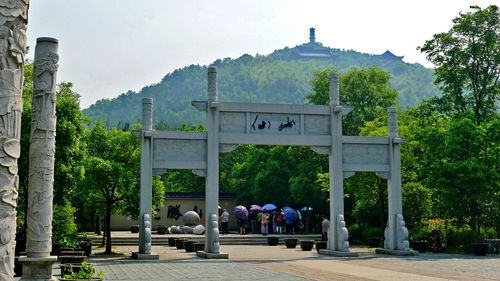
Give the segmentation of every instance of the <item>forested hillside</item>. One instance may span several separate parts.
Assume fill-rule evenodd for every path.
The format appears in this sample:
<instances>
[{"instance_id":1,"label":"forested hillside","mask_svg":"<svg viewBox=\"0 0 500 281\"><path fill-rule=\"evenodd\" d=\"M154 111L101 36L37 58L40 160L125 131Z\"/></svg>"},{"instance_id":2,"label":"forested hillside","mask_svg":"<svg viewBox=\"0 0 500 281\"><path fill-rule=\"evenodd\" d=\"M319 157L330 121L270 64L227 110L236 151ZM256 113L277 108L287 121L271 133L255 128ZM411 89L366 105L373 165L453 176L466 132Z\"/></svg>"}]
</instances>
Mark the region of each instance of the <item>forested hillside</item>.
<instances>
[{"instance_id":1,"label":"forested hillside","mask_svg":"<svg viewBox=\"0 0 500 281\"><path fill-rule=\"evenodd\" d=\"M354 67L378 67L392 74L391 84L399 93L399 102L402 107L414 106L422 99L437 95L438 91L433 84L432 71L418 64L406 64L402 60L324 47L319 43L308 43L295 47L278 50L269 55L250 56L246 54L236 59L227 58L217 60L212 64L218 67L219 97L220 101L240 101L274 103L305 103L305 96L311 92L310 81L315 71L332 67L342 72ZM83 111L94 120L104 120L107 126L127 127L140 121L141 98L146 97L153 97L155 102L154 115L155 124L160 127L176 127L182 124L193 124L203 122L203 115L190 105L192 100L206 100L206 66L193 65L168 73L159 83L144 87L139 93L130 91L112 99L103 99ZM305 51L310 52L318 51L328 56L313 60L309 57L301 57L300 53Z\"/></svg>"}]
</instances>

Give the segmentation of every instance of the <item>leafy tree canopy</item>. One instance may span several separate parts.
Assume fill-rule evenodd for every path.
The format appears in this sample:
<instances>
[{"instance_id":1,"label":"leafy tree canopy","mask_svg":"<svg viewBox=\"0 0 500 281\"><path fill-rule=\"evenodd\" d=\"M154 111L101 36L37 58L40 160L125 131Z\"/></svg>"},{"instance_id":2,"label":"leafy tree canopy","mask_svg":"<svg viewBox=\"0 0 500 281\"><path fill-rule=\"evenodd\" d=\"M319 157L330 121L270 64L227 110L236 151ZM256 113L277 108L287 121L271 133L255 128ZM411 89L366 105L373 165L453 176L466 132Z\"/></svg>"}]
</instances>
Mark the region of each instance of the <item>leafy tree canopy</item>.
<instances>
[{"instance_id":1,"label":"leafy tree canopy","mask_svg":"<svg viewBox=\"0 0 500 281\"><path fill-rule=\"evenodd\" d=\"M471 114L477 125L489 119L496 113L500 94L500 87L499 83L500 69L500 13L497 6L492 5L484 9L476 6L471 6L471 12L462 13L453 20L453 27L447 32L435 34L431 40L426 41L424 45L419 48L436 67L435 72L436 78L435 82L443 92L443 96L435 99L435 104L440 111L446 113Z\"/></svg>"}]
</instances>

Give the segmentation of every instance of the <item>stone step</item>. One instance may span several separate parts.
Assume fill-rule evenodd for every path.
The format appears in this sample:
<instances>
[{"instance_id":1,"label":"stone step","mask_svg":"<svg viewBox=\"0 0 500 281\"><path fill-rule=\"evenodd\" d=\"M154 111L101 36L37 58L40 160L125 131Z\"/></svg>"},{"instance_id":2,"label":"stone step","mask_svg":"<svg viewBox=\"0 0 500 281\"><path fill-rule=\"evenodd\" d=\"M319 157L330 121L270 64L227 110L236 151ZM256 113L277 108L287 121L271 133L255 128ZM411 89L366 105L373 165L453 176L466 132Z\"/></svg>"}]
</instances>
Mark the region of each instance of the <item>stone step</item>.
<instances>
[{"instance_id":1,"label":"stone step","mask_svg":"<svg viewBox=\"0 0 500 281\"><path fill-rule=\"evenodd\" d=\"M250 235L246 236L235 235L231 236L220 236L220 245L267 245L267 236L262 236ZM203 243L205 238L203 235L197 236L192 235L170 236L158 236L154 235L152 238L152 245L168 245L168 238L181 238L199 243ZM138 245L138 237L112 237L112 241L113 245ZM284 239L289 238L295 238L299 240L320 240L322 236L318 235L279 235L279 243L284 245ZM93 244L96 245L101 244L102 238L98 237L94 237L92 240Z\"/></svg>"}]
</instances>

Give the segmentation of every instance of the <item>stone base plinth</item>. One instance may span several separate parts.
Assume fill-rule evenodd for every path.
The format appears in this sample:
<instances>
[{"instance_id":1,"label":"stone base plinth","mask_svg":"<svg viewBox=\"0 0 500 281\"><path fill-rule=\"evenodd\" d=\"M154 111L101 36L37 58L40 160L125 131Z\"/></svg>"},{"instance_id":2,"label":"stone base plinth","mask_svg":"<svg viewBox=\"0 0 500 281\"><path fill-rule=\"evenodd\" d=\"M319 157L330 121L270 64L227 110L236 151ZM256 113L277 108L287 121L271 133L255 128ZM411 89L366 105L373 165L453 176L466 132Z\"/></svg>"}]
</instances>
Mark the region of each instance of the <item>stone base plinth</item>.
<instances>
[{"instance_id":1,"label":"stone base plinth","mask_svg":"<svg viewBox=\"0 0 500 281\"><path fill-rule=\"evenodd\" d=\"M133 252L131 257L140 260L159 260L159 255L155 253L145 254L137 252Z\"/></svg>"},{"instance_id":2,"label":"stone base plinth","mask_svg":"<svg viewBox=\"0 0 500 281\"><path fill-rule=\"evenodd\" d=\"M359 255L358 253L354 252L349 252L339 251L324 249L320 249L318 252L319 254L332 256L339 257L358 257Z\"/></svg>"},{"instance_id":3,"label":"stone base plinth","mask_svg":"<svg viewBox=\"0 0 500 281\"><path fill-rule=\"evenodd\" d=\"M414 250L393 250L382 248L380 249L376 249L375 253L378 254L392 255L403 256L418 256L419 254L419 252Z\"/></svg>"},{"instance_id":4,"label":"stone base plinth","mask_svg":"<svg viewBox=\"0 0 500 281\"><path fill-rule=\"evenodd\" d=\"M53 263L57 262L57 256L41 257L32 257L22 256L18 259L23 265L23 274L20 280L23 281L57 281L57 278L53 277L52 270Z\"/></svg>"},{"instance_id":5,"label":"stone base plinth","mask_svg":"<svg viewBox=\"0 0 500 281\"><path fill-rule=\"evenodd\" d=\"M217 253L219 254L214 253L210 253L203 251L197 251L196 254L199 258L200 257L208 259L228 259L229 255L226 253Z\"/></svg>"}]
</instances>

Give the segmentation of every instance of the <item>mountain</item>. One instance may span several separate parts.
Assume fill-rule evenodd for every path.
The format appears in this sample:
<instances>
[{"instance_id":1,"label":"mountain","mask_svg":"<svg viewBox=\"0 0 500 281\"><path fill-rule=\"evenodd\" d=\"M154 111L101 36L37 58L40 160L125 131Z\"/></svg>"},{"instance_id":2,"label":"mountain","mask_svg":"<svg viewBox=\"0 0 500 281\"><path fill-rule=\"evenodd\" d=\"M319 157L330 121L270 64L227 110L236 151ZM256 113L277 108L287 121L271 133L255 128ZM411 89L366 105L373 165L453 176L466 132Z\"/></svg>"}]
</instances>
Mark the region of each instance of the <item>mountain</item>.
<instances>
[{"instance_id":1,"label":"mountain","mask_svg":"<svg viewBox=\"0 0 500 281\"><path fill-rule=\"evenodd\" d=\"M388 51L381 55L372 55L349 50L343 50L326 47L314 41L314 36L310 42L291 48L277 50L270 54L253 56L246 54L236 59L227 58L215 60L212 65L218 68L219 101L230 101L272 103L290 103L299 104L306 103L304 97L312 91L309 82L315 71L331 67L343 72L353 67L378 67L392 74L391 84L399 93L399 101L402 107L414 106L423 99L437 95L438 91L433 82L433 72L419 64L409 64L402 61L402 57L398 57ZM206 100L207 66L191 65L167 74L160 82L145 87L138 92L129 91L112 99L102 99L82 112L94 120L103 120L107 126L125 127L140 122L141 100L145 97L154 97L154 125L161 128L176 127L182 124L195 124L204 123L203 115L190 105L192 100Z\"/></svg>"}]
</instances>

